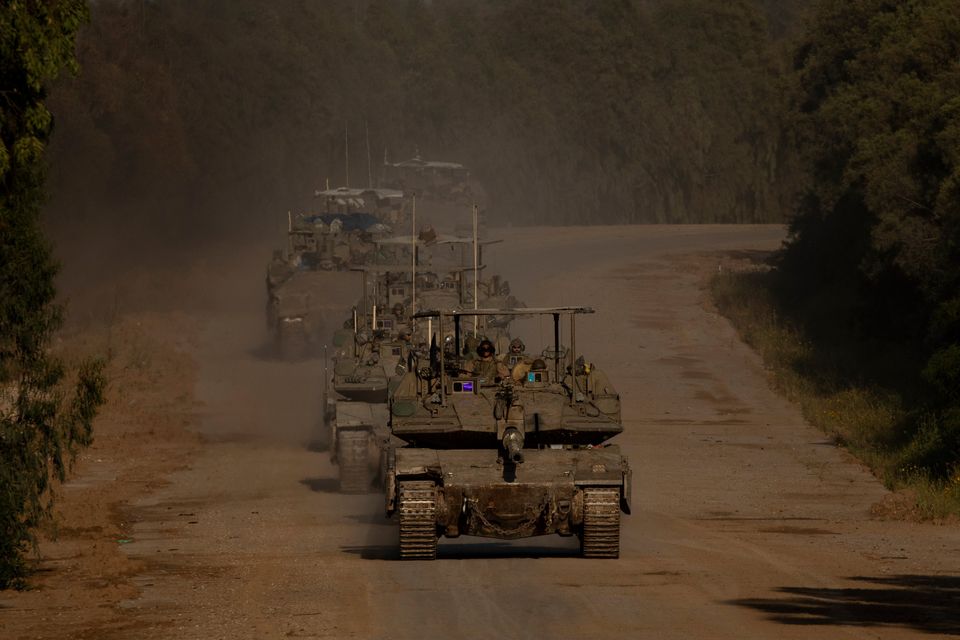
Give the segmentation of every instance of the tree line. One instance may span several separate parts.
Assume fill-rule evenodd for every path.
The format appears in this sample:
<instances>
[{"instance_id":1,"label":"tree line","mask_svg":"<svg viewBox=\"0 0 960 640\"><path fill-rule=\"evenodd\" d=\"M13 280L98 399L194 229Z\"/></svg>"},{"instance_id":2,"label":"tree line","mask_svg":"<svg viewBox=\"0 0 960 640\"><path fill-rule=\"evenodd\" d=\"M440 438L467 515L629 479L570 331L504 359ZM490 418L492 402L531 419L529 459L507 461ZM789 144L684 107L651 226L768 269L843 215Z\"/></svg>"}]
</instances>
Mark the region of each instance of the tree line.
<instances>
[{"instance_id":1,"label":"tree line","mask_svg":"<svg viewBox=\"0 0 960 640\"><path fill-rule=\"evenodd\" d=\"M791 19L798 2L768 3L745 0L614 0L598 3L558 0L449 1L333 0L328 2L233 0L141 2L103 0L92 5L92 19L79 40L80 76L59 85L53 99L60 122L54 148L54 210L93 223L105 220L109 229L143 228L142 218L162 220L151 232L184 236L214 234L231 222L240 225L310 205L310 194L329 179L333 187L345 183L345 146L350 140L351 177L355 185L367 183L367 144L375 176L385 154L392 162L414 156L464 162L486 188L491 219L532 224L782 221L789 207L795 173L781 99L783 39L771 36L767 18Z\"/></svg>"},{"instance_id":2,"label":"tree line","mask_svg":"<svg viewBox=\"0 0 960 640\"><path fill-rule=\"evenodd\" d=\"M794 50L789 103L804 175L798 204L790 219L791 241L779 257L776 288L783 308L821 347L851 354L846 379L852 385L864 380L894 394L905 418L874 445L880 449L900 451L901 475L917 474L946 482L960 482L960 5L952 0L862 0L855 2L821 2Z\"/></svg>"},{"instance_id":3,"label":"tree line","mask_svg":"<svg viewBox=\"0 0 960 640\"><path fill-rule=\"evenodd\" d=\"M63 309L56 301L54 278L59 268L39 221L44 197L45 166L44 153L51 132L52 115L45 105L46 87L64 69L74 68L74 36L87 15L83 0L8 2L0 11L0 588L23 585L22 578L29 568L26 555L35 543L35 529L51 516L54 482L64 480L73 452L91 442L93 417L103 400L104 383L101 363L93 360L70 367L50 351L50 340L62 322Z\"/></svg>"}]
</instances>

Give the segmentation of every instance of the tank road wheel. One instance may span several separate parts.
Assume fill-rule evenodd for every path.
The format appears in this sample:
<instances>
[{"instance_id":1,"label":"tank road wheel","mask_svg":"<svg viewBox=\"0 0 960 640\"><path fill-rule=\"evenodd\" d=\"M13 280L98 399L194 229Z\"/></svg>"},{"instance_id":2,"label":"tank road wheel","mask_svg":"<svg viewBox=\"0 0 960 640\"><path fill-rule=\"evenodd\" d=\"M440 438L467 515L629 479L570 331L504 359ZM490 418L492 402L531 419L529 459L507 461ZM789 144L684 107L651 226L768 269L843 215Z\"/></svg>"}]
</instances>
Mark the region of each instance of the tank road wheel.
<instances>
[{"instance_id":1,"label":"tank road wheel","mask_svg":"<svg viewBox=\"0 0 960 640\"><path fill-rule=\"evenodd\" d=\"M583 490L584 504L584 518L581 536L581 549L583 557L590 558L619 558L620 518L620 490L616 488L587 488Z\"/></svg>"},{"instance_id":2,"label":"tank road wheel","mask_svg":"<svg viewBox=\"0 0 960 640\"><path fill-rule=\"evenodd\" d=\"M368 432L364 430L339 430L337 434L337 449L336 453L339 470L339 488L342 493L364 493L370 490L373 480L368 461Z\"/></svg>"},{"instance_id":3,"label":"tank road wheel","mask_svg":"<svg viewBox=\"0 0 960 640\"><path fill-rule=\"evenodd\" d=\"M399 537L401 559L410 559L433 560L436 556L438 538L436 524L437 494L435 482L427 481L406 481L399 483L399 506L400 530Z\"/></svg>"}]
</instances>

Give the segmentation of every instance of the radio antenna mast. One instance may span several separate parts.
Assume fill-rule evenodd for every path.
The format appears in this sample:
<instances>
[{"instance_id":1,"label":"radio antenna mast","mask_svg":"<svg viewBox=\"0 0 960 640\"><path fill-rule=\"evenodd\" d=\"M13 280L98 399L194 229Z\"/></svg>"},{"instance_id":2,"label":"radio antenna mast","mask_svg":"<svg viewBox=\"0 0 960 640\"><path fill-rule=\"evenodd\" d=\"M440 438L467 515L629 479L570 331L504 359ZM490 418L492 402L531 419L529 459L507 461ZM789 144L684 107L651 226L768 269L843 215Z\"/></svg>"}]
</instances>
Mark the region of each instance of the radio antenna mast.
<instances>
[{"instance_id":1,"label":"radio antenna mast","mask_svg":"<svg viewBox=\"0 0 960 640\"><path fill-rule=\"evenodd\" d=\"M348 126L346 120L344 124L345 138L345 187L349 188L350 177L349 176L349 149L348 130Z\"/></svg>"},{"instance_id":2,"label":"radio antenna mast","mask_svg":"<svg viewBox=\"0 0 960 640\"><path fill-rule=\"evenodd\" d=\"M373 188L372 179L372 170L371 159L370 142L368 122L365 119L366 148L367 154L368 182L368 188Z\"/></svg>"}]
</instances>

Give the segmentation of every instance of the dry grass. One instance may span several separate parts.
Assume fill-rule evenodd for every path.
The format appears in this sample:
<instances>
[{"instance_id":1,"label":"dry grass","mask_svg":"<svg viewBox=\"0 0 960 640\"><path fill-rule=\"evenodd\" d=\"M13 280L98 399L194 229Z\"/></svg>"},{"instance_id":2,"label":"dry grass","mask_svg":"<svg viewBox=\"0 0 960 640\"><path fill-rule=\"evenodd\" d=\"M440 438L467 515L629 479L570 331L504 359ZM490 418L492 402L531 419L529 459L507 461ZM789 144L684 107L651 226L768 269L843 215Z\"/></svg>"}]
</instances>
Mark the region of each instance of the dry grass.
<instances>
[{"instance_id":1,"label":"dry grass","mask_svg":"<svg viewBox=\"0 0 960 640\"><path fill-rule=\"evenodd\" d=\"M727 272L716 275L710 282L710 290L717 309L733 323L743 340L761 354L770 371L774 387L800 406L803 416L864 462L890 489L897 491L896 497L875 509L876 515L910 519L941 520L960 516L960 468L947 478L936 478L913 462L937 445L938 429L934 421L910 415L898 393L867 382L855 374L855 353L846 353L832 345L819 345L813 342L779 310L772 292L772 273L754 270L749 272Z\"/></svg>"}]
</instances>

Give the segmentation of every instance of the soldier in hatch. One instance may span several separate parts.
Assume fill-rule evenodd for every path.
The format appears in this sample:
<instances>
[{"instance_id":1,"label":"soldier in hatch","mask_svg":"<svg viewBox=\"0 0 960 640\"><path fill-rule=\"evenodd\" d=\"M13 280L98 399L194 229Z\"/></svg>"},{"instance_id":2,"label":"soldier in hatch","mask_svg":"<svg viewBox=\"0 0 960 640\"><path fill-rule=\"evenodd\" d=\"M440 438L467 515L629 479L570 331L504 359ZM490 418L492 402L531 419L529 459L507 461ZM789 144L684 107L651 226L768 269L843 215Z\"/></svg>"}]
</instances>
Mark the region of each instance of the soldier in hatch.
<instances>
[{"instance_id":1,"label":"soldier in hatch","mask_svg":"<svg viewBox=\"0 0 960 640\"><path fill-rule=\"evenodd\" d=\"M464 370L476 377L481 379L487 384L492 384L501 379L507 378L510 374L509 369L502 363L495 359L495 349L493 344L490 340L484 339L479 344L476 351L478 358L465 364Z\"/></svg>"},{"instance_id":2,"label":"soldier in hatch","mask_svg":"<svg viewBox=\"0 0 960 640\"><path fill-rule=\"evenodd\" d=\"M510 343L508 353L504 360L505 365L510 369L512 379L516 382L523 381L531 368L532 360L525 352L525 346L523 342L520 338L513 338Z\"/></svg>"}]
</instances>

